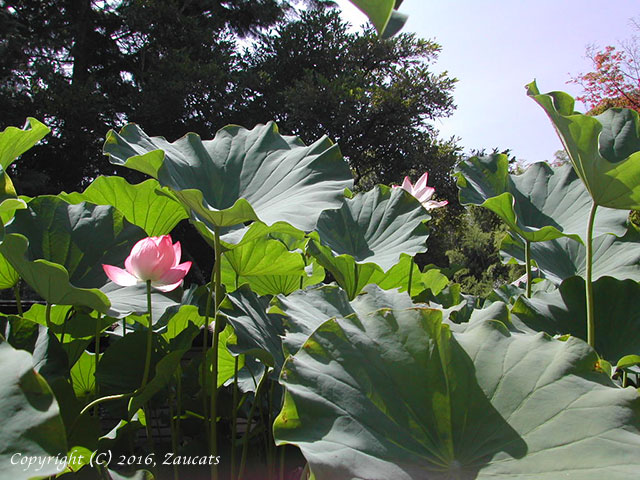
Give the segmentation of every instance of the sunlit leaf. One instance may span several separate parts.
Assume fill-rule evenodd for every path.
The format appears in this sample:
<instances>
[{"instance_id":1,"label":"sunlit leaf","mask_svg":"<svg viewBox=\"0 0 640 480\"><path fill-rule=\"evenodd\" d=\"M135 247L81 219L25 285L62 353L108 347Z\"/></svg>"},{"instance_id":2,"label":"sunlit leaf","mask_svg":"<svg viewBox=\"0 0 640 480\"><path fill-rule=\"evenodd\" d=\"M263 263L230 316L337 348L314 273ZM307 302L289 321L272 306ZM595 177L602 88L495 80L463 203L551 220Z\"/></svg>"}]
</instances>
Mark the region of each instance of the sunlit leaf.
<instances>
[{"instance_id":1,"label":"sunlit leaf","mask_svg":"<svg viewBox=\"0 0 640 480\"><path fill-rule=\"evenodd\" d=\"M150 236L158 236L169 234L180 221L187 218L188 214L180 204L165 194L161 194L162 188L156 180L150 179L135 185L130 184L123 178L115 176L109 177L101 176L94 180L83 193L63 193L58 196L71 203L77 204L85 201L99 205L111 205L121 212L129 222L140 227Z\"/></svg>"},{"instance_id":2,"label":"sunlit leaf","mask_svg":"<svg viewBox=\"0 0 640 480\"><path fill-rule=\"evenodd\" d=\"M312 233L309 251L325 269L331 272L337 283L346 290L350 298L354 298L376 273L386 272L398 262L402 253L412 255L426 251L426 243L428 232L425 222L430 218L418 200L401 189L391 189L380 184L370 191L345 200L341 209L323 211L318 222L317 232Z\"/></svg>"},{"instance_id":3,"label":"sunlit leaf","mask_svg":"<svg viewBox=\"0 0 640 480\"><path fill-rule=\"evenodd\" d=\"M50 129L45 125L34 118L30 117L26 121L24 127L21 129L14 127L7 127L4 131L0 132L0 165L4 172L14 160L32 147L49 133Z\"/></svg>"},{"instance_id":4,"label":"sunlit leaf","mask_svg":"<svg viewBox=\"0 0 640 480\"><path fill-rule=\"evenodd\" d=\"M622 209L640 209L640 120L637 112L629 109L612 108L597 116L584 115L574 111L574 98L563 92L551 92L541 95L535 81L527 85L527 94L542 107L548 116L561 140L578 175L584 183L595 203L601 206Z\"/></svg>"}]
</instances>

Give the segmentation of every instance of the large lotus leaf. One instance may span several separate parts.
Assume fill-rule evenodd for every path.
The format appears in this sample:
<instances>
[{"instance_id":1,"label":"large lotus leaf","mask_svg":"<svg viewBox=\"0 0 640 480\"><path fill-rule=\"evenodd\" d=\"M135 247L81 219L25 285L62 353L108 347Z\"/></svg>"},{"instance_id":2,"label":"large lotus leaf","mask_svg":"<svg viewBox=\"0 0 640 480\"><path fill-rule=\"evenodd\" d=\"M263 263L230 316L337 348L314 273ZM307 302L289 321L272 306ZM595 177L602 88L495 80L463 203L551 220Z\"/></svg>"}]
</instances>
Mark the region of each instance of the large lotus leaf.
<instances>
[{"instance_id":1,"label":"large lotus leaf","mask_svg":"<svg viewBox=\"0 0 640 480\"><path fill-rule=\"evenodd\" d=\"M14 160L32 147L40 140L49 133L50 129L36 119L29 117L25 123L25 126L21 129L14 127L8 127L2 132L0 132L0 213L3 223L8 222L13 216L14 210L26 208L26 204L23 200L16 198L16 192L12 182L6 171Z\"/></svg>"},{"instance_id":2,"label":"large lotus leaf","mask_svg":"<svg viewBox=\"0 0 640 480\"><path fill-rule=\"evenodd\" d=\"M97 289L92 288L88 289L75 287L71 284L67 270L60 265L41 259L33 261L29 259L27 239L21 235L13 235L6 236L0 247L1 252L8 257L12 264L17 269L21 276L39 295L50 303L64 305L83 305L104 313L108 311L110 303L107 297Z\"/></svg>"},{"instance_id":3,"label":"large lotus leaf","mask_svg":"<svg viewBox=\"0 0 640 480\"><path fill-rule=\"evenodd\" d=\"M93 181L83 193L74 192L61 194L58 196L71 203L80 203L84 201L99 205L111 205L121 212L129 222L140 227L150 236L158 236L169 234L181 220L188 218L188 214L180 204L168 195L162 193L163 189L156 180L150 179L135 185L130 184L123 178L115 176L109 177L100 176Z\"/></svg>"},{"instance_id":4,"label":"large lotus leaf","mask_svg":"<svg viewBox=\"0 0 640 480\"><path fill-rule=\"evenodd\" d=\"M254 222L239 243L232 246L231 250L224 253L222 259L222 281L228 291L233 291L243 284L248 284L254 292L261 296L268 295L288 294L296 290L322 282L325 277L325 271L317 262L309 260L304 253L309 240L303 232L285 224L275 225L268 227L260 222Z\"/></svg>"},{"instance_id":5,"label":"large lotus leaf","mask_svg":"<svg viewBox=\"0 0 640 480\"><path fill-rule=\"evenodd\" d=\"M321 243L330 247L335 255L350 255L359 263L375 263L386 272L398 262L402 253L412 255L426 251L426 241L428 237L428 231L425 224L430 218L418 200L400 188L394 189L379 184L370 191L345 199L342 208L322 212L318 221L317 230Z\"/></svg>"},{"instance_id":6,"label":"large lotus leaf","mask_svg":"<svg viewBox=\"0 0 640 480\"><path fill-rule=\"evenodd\" d=\"M281 336L284 332L281 315L277 314L267 313L268 299L258 297L248 286L244 285L237 290L226 295L233 307L223 310L234 330L237 338L237 345L229 345L229 349L236 354L248 354L260 359L265 364L275 368L278 373L284 360Z\"/></svg>"},{"instance_id":7,"label":"large lotus leaf","mask_svg":"<svg viewBox=\"0 0 640 480\"><path fill-rule=\"evenodd\" d=\"M199 314L197 306L193 305L177 305L179 306L170 307L158 321L163 324L166 320L167 326L166 331L161 335L171 344L175 344L179 338L179 335L192 324L199 330L205 323L205 318Z\"/></svg>"},{"instance_id":8,"label":"large lotus leaf","mask_svg":"<svg viewBox=\"0 0 640 480\"><path fill-rule=\"evenodd\" d=\"M397 291L385 291L375 285L367 285L361 295L350 301L345 291L334 285L322 285L295 292L288 296L280 295L272 300L272 307L269 312L284 314L284 334L283 343L286 353L293 354L299 350L309 336L322 324L330 318L344 318L355 313L359 315L365 315L381 309L400 309L409 308L414 306L408 295Z\"/></svg>"},{"instance_id":9,"label":"large lotus leaf","mask_svg":"<svg viewBox=\"0 0 640 480\"><path fill-rule=\"evenodd\" d=\"M542 107L548 116L561 140L577 173L584 183L595 203L601 206L623 209L640 209L640 151L640 121L637 111L617 108L610 109L597 116L584 115L574 111L574 98L563 92L551 92L541 95L535 81L527 86L527 94Z\"/></svg>"},{"instance_id":10,"label":"large lotus leaf","mask_svg":"<svg viewBox=\"0 0 640 480\"><path fill-rule=\"evenodd\" d=\"M581 241L585 234L592 202L588 191L570 166L552 167L544 162L533 163L521 175L509 175L508 170L508 157L502 154L495 154L484 157L473 157L458 164L456 173L461 204L480 205L493 211L508 225L510 229L531 242L538 242L566 236ZM594 234L613 233L621 236L626 231L627 212L611 209L599 209L594 223Z\"/></svg>"},{"instance_id":11,"label":"large lotus leaf","mask_svg":"<svg viewBox=\"0 0 640 480\"><path fill-rule=\"evenodd\" d=\"M274 425L274 436L278 444L291 443L300 447L317 480L365 479L370 480L530 478L540 480L573 479L577 480L622 479L632 478L640 465L640 399L635 389L618 389L606 375L594 371L598 357L588 345L577 339L561 341L542 335L511 335L499 321L480 322L463 333L453 335L443 323L437 310L415 308L399 311L385 310L368 315L329 320L319 327L296 354L286 360L280 379L287 391L283 408Z\"/></svg>"},{"instance_id":12,"label":"large lotus leaf","mask_svg":"<svg viewBox=\"0 0 640 480\"><path fill-rule=\"evenodd\" d=\"M294 274L284 275L266 275L241 278L241 282L246 279L248 284L253 291L259 295L274 295L283 294L287 295L297 290L313 285L321 283L325 278L326 274L324 268L314 261L305 268L303 275Z\"/></svg>"},{"instance_id":13,"label":"large lotus leaf","mask_svg":"<svg viewBox=\"0 0 640 480\"><path fill-rule=\"evenodd\" d=\"M49 133L50 129L45 125L34 118L28 117L23 128L21 129L14 127L7 127L4 131L0 132L0 165L4 172L14 160L32 147Z\"/></svg>"},{"instance_id":14,"label":"large lotus leaf","mask_svg":"<svg viewBox=\"0 0 640 480\"><path fill-rule=\"evenodd\" d=\"M350 303L345 291L333 284L309 288L295 292L287 296L280 295L272 300L273 306L270 311L284 314L283 324L285 332L283 343L284 349L288 355L297 352L311 334L323 323L330 318L341 318L353 314L355 311Z\"/></svg>"},{"instance_id":15,"label":"large lotus leaf","mask_svg":"<svg viewBox=\"0 0 640 480\"><path fill-rule=\"evenodd\" d=\"M621 238L608 234L601 235L593 239L592 272L593 280L606 276L624 279L640 280L640 231L632 225L626 235ZM586 278L586 249L584 245L569 238L565 237L545 242L533 243L530 248L531 258L546 278L559 285L564 279L577 275ZM503 261L525 264L525 245L519 238L508 235L503 240L501 244L501 253Z\"/></svg>"},{"instance_id":16,"label":"large lotus leaf","mask_svg":"<svg viewBox=\"0 0 640 480\"><path fill-rule=\"evenodd\" d=\"M67 451L65 430L59 411L59 406L46 381L33 370L33 361L31 355L24 351L14 349L6 342L0 343L0 363L2 370L0 377L0 408L3 413L3 421L0 427L0 461L2 465L0 478L21 480L31 478L37 475L56 475L58 466L53 463L43 465L42 469L35 472L36 466L25 470L25 466L14 460L26 457L46 458L50 456L63 455Z\"/></svg>"},{"instance_id":17,"label":"large lotus leaf","mask_svg":"<svg viewBox=\"0 0 640 480\"><path fill-rule=\"evenodd\" d=\"M298 248L303 248L297 243L302 243L306 245L307 238L304 232L285 222L277 222L269 226L259 221L251 223L250 227L245 227L230 229L223 229L221 233L221 242L224 250L236 248L247 243L259 240L266 237L273 239L280 237L286 237L293 240L284 244L292 243L297 245L288 250L294 250ZM202 223L195 221L192 217L191 222L207 240L212 241L213 237L212 232L204 227Z\"/></svg>"},{"instance_id":18,"label":"large lotus leaf","mask_svg":"<svg viewBox=\"0 0 640 480\"><path fill-rule=\"evenodd\" d=\"M401 189L391 189L381 184L370 191L346 200L340 209L323 211L318 221L317 231L311 234L312 241L308 244L309 253L314 256L323 267L331 272L336 281L348 294L352 300L366 285L398 263L403 253L410 255L426 251L426 243L428 232L425 222L430 218L418 200Z\"/></svg>"},{"instance_id":19,"label":"large lotus leaf","mask_svg":"<svg viewBox=\"0 0 640 480\"><path fill-rule=\"evenodd\" d=\"M308 244L308 251L317 261L320 265L330 272L338 285L344 289L350 299L354 299L362 290L365 286L372 282L372 278L385 274L378 265L372 263L358 264L352 256L346 254L336 256L329 247L320 244L316 232L311 234L313 240Z\"/></svg>"},{"instance_id":20,"label":"large lotus leaf","mask_svg":"<svg viewBox=\"0 0 640 480\"><path fill-rule=\"evenodd\" d=\"M0 250L25 281L50 303L85 305L105 313L109 304L105 296L94 288L106 285L107 281L101 263L122 265L134 243L147 235L143 230L131 224L112 206L98 206L87 203L72 205L55 196L41 196L30 201L27 210L20 210L5 228L5 234Z\"/></svg>"},{"instance_id":21,"label":"large lotus leaf","mask_svg":"<svg viewBox=\"0 0 640 480\"><path fill-rule=\"evenodd\" d=\"M228 126L220 130L213 140L202 141L198 135L190 133L173 143L169 143L163 137L149 137L135 124L126 125L119 133L108 132L104 148L113 163L132 168L157 178L162 185L170 188L185 207L191 210L196 220L207 223L212 227L230 227L249 221L260 220L268 224L285 221L296 227L306 231L313 229L322 210L339 206L344 189L352 185L351 173L337 146L325 137L307 147L296 137L280 135L274 122L250 130L237 126Z\"/></svg>"},{"instance_id":22,"label":"large lotus leaf","mask_svg":"<svg viewBox=\"0 0 640 480\"><path fill-rule=\"evenodd\" d=\"M593 288L595 307L595 349L604 358L614 365L622 356L640 353L640 286L637 282L629 280L619 280L609 277L603 277L593 283ZM520 328L546 332L552 335L560 335L569 334L586 340L586 314L584 280L579 277L571 277L563 282L557 290L549 293L539 292L530 299L520 297L511 310L513 323Z\"/></svg>"}]
</instances>

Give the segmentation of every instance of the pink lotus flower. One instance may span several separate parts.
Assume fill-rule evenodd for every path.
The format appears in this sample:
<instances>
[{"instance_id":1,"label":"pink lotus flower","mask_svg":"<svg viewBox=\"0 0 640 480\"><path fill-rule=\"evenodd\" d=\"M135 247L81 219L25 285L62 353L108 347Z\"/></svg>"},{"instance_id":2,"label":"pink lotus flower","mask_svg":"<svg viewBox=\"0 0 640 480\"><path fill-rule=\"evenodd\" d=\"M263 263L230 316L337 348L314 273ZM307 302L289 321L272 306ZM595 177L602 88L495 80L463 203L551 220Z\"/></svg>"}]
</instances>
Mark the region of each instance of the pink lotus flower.
<instances>
[{"instance_id":1,"label":"pink lotus flower","mask_svg":"<svg viewBox=\"0 0 640 480\"><path fill-rule=\"evenodd\" d=\"M180 264L181 250L180 241L173 244L170 234L158 237L147 237L137 242L124 262L125 270L111 265L103 265L104 270L109 279L121 286L132 286L138 283L150 281L153 287L163 292L169 292L179 287L182 283L192 264L191 260Z\"/></svg>"},{"instance_id":2,"label":"pink lotus flower","mask_svg":"<svg viewBox=\"0 0 640 480\"><path fill-rule=\"evenodd\" d=\"M402 188L413 196L418 199L425 209L429 210L442 207L448 204L448 201L435 201L431 199L436 189L427 186L428 173L426 171L419 179L414 186L411 182L408 176L405 177L402 186L394 185L391 188Z\"/></svg>"}]
</instances>

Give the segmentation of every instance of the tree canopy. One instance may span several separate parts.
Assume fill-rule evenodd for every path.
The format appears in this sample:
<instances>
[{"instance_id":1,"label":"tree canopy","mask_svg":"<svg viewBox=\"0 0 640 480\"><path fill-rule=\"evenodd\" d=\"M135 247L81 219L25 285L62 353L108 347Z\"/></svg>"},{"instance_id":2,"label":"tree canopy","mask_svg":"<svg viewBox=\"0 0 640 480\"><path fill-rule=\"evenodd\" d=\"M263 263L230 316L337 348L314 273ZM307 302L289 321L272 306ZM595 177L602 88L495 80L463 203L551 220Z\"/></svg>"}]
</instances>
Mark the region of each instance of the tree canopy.
<instances>
[{"instance_id":1,"label":"tree canopy","mask_svg":"<svg viewBox=\"0 0 640 480\"><path fill-rule=\"evenodd\" d=\"M572 78L571 82L580 85L584 93L575 99L581 101L589 108L589 114L597 115L610 108L618 107L623 108L629 108L640 112L640 37L634 36L616 46L610 45L600 49L592 46L587 49L587 57L592 61L593 71L582 73ZM632 24L636 30L640 32L640 23L632 18Z\"/></svg>"},{"instance_id":2,"label":"tree canopy","mask_svg":"<svg viewBox=\"0 0 640 480\"><path fill-rule=\"evenodd\" d=\"M403 176L430 170L432 183L449 199L456 196L448 175L457 153L455 144L436 140L437 132L428 122L451 113L454 107L451 93L455 81L446 74L431 71L440 48L436 43L405 34L381 41L373 31L351 32L327 0L307 0L301 14L290 2L275 0L191 1L159 1L24 0L3 2L0 12L0 25L6 33L0 41L0 103L6 125L20 125L28 115L43 119L53 133L19 162L13 172L18 192L26 194L78 190L100 174L113 174L115 168L102 156L101 145L106 132L129 121L137 122L148 132L173 140L192 130L208 138L226 124L235 123L249 127L275 119L283 133L300 135L308 143L325 134L339 143L363 189L378 182L399 183Z\"/></svg>"},{"instance_id":3,"label":"tree canopy","mask_svg":"<svg viewBox=\"0 0 640 480\"><path fill-rule=\"evenodd\" d=\"M283 130L299 135L307 142L326 133L338 143L353 169L357 186L366 189L377 183L401 182L403 175L419 175L427 169L436 188L445 189L449 184L449 173L454 161L455 146L436 140L437 132L429 122L452 113L454 107L451 93L455 81L445 73L434 73L432 68L441 47L433 41L420 39L405 33L381 42L372 29L361 33L350 31L337 12L312 10L302 14L298 20L280 23L272 32L262 35L244 57L241 71L243 87L241 110L244 124L255 120L275 119Z\"/></svg>"}]
</instances>

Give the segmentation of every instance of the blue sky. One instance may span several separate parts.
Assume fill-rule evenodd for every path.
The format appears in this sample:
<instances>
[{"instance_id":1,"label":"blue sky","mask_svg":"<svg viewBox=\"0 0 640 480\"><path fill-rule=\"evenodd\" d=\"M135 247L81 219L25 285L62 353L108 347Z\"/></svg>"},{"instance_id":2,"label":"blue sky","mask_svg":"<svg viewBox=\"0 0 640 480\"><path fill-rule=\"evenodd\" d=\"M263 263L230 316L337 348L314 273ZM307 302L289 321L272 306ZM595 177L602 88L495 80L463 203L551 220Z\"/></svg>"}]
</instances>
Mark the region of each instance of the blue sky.
<instances>
[{"instance_id":1,"label":"blue sky","mask_svg":"<svg viewBox=\"0 0 640 480\"><path fill-rule=\"evenodd\" d=\"M593 44L602 47L630 38L635 32L629 22L630 17L640 17L640 4L635 0L540 0L536 2L515 0L405 0L400 10L410 16L403 31L417 33L420 37L435 39L443 48L434 70L445 71L459 80L453 95L457 108L453 116L435 123L443 139L456 135L467 152L470 148L510 148L519 159L527 162L551 159L561 145L542 109L526 96L524 86L535 78L541 91L562 90L574 96L581 94L579 86L565 83L573 76L591 69L591 63L585 56L587 46ZM346 0L339 0L345 18L357 26L367 19ZM584 106L579 102L575 109L584 112Z\"/></svg>"}]
</instances>

